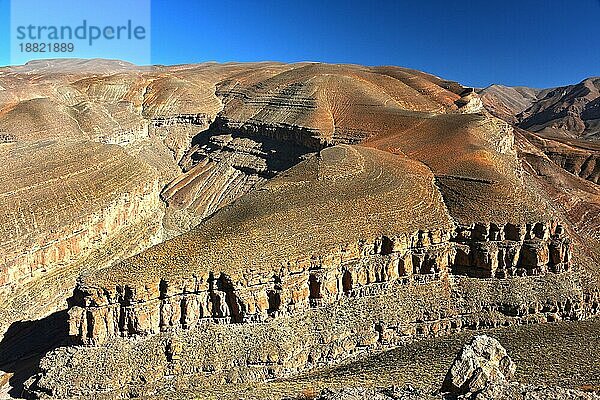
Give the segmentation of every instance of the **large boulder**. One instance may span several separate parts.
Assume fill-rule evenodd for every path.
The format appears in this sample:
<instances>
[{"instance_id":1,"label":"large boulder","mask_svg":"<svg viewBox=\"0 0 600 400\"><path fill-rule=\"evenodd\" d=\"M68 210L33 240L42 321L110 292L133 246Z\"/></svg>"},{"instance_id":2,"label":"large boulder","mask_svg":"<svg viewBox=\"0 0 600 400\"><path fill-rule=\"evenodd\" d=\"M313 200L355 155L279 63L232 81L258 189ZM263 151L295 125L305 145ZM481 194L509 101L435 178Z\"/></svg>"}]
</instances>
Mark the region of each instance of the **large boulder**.
<instances>
[{"instance_id":1,"label":"large boulder","mask_svg":"<svg viewBox=\"0 0 600 400\"><path fill-rule=\"evenodd\" d=\"M485 335L474 336L468 345L464 346L454 361L445 378L442 387L442 391L457 394L473 393L483 390L488 384L499 383L508 383L512 378L517 367L507 354L506 351L496 339Z\"/></svg>"}]
</instances>

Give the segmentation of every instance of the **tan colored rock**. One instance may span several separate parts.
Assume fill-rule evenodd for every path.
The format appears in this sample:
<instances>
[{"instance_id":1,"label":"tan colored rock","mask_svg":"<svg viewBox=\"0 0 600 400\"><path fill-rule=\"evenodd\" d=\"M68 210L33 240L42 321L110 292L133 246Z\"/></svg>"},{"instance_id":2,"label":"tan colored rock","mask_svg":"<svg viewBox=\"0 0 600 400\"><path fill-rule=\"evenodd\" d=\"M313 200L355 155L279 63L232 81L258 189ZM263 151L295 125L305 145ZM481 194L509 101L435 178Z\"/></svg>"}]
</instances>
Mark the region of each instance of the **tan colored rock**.
<instances>
[{"instance_id":1,"label":"tan colored rock","mask_svg":"<svg viewBox=\"0 0 600 400\"><path fill-rule=\"evenodd\" d=\"M117 62L102 62L91 72L88 61L48 61L3 69L0 78L0 148L34 148L49 138L66 147L76 141L90 143L88 150L107 156L93 162L102 178L85 174L79 181L67 171L80 171L76 160L65 165L64 182L76 184L59 202L68 206L53 213L66 221L97 200L80 187L97 180L113 194L146 176L135 165L149 165L154 174L152 190L123 190L117 203L76 229L70 224L51 230L31 262L20 263L19 274L28 275L27 266L50 266L52 271L22 284L22 293L9 299L10 318L30 319L64 306L64 295L46 296L49 288L71 289L78 271L86 271L70 304L70 335L93 346L59 349L44 360L39 392L70 398L148 393L167 378L213 382L255 382L341 361L356 353L399 345L411 340L469 330L588 317L600 311L595 253L600 223L600 193L594 183L596 171L592 145L574 141L538 144L535 138L482 111L476 94L464 94L461 85L405 68L303 63L207 64L141 68ZM36 193L7 218L17 220L15 238L39 228L37 217L21 224ZM53 176L53 157L33 158L31 176ZM167 339L182 342L177 368L166 359ZM164 230L169 237L191 230L134 258L128 257L160 239L156 233ZM55 179L38 197L47 198L61 191L63 179ZM109 174L134 168L125 183ZM29 253L28 243L17 246L13 254ZM93 246L84 262L74 258ZM161 197L146 195L161 186ZM160 212L147 213L153 203ZM121 153L114 157L103 146ZM51 237L71 237L57 243Z\"/></svg>"},{"instance_id":2,"label":"tan colored rock","mask_svg":"<svg viewBox=\"0 0 600 400\"><path fill-rule=\"evenodd\" d=\"M4 184L0 198L1 217L3 222L0 228L0 291L5 291L83 257L119 231L127 220L131 224L159 211L161 206L156 197L159 189L156 173L147 165L129 156L118 147L84 141L66 142L47 141L33 144L15 144L0 148L0 156L5 161L0 166L0 178Z\"/></svg>"},{"instance_id":3,"label":"tan colored rock","mask_svg":"<svg viewBox=\"0 0 600 400\"><path fill-rule=\"evenodd\" d=\"M442 386L443 391L455 394L474 393L482 390L488 385L496 383L505 383L510 382L517 367L497 340L485 335L474 336L469 345L465 345L457 356L449 370Z\"/></svg>"}]
</instances>

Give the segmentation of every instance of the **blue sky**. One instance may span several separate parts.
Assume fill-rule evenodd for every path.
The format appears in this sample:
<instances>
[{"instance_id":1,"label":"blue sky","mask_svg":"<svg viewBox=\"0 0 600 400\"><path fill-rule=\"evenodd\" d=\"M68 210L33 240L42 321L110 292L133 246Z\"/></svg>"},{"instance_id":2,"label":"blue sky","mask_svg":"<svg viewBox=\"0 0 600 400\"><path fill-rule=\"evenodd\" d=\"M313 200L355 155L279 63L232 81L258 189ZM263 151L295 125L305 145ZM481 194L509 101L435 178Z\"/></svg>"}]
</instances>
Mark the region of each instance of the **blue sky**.
<instances>
[{"instance_id":1,"label":"blue sky","mask_svg":"<svg viewBox=\"0 0 600 400\"><path fill-rule=\"evenodd\" d=\"M373 65L401 65L422 70L469 85L484 86L493 83L547 87L575 83L586 77L600 74L600 0L559 0L449 1L433 0L407 1L303 0L299 1L217 0L210 1L152 0L151 61L155 64L170 64L209 61L316 61ZM0 0L0 65L10 64L9 0ZM53 4L48 0L40 0L41 5Z\"/></svg>"}]
</instances>

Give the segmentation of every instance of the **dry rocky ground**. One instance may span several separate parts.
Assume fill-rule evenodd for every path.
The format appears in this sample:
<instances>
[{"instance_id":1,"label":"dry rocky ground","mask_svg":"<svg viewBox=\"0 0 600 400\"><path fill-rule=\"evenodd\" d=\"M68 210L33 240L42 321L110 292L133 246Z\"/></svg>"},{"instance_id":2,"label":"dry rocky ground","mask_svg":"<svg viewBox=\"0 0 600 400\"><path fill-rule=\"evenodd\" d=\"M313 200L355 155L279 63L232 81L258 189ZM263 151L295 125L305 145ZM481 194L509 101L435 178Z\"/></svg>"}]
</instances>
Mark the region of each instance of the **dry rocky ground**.
<instances>
[{"instance_id":1,"label":"dry rocky ground","mask_svg":"<svg viewBox=\"0 0 600 400\"><path fill-rule=\"evenodd\" d=\"M395 386L401 390L412 386L421 398L437 399L445 376L454 358L464 344L468 343L473 334L466 333L446 337L423 340L380 353L360 356L341 365L287 379L276 380L261 384L249 384L196 388L186 391L164 391L163 395L170 398L254 399L285 398L299 399L318 396L323 390L338 391L345 388L363 388L379 391ZM597 333L600 321L596 318L589 321L533 325L487 330L481 332L498 339L516 365L513 380L535 387L552 386L589 392L600 389L600 358L594 350L600 343Z\"/></svg>"},{"instance_id":2,"label":"dry rocky ground","mask_svg":"<svg viewBox=\"0 0 600 400\"><path fill-rule=\"evenodd\" d=\"M49 60L0 69L0 365L0 388L11 395L44 398L99 398L196 396L270 398L295 394L308 388L411 383L430 394L459 348L473 332L491 329L518 363L517 378L524 383L597 387L590 373L599 363L580 343L593 343L600 298L600 199L598 153L598 77L573 86L543 90L492 86L479 92L422 72L402 68L310 63L205 64L142 68L115 61ZM554 370L541 354L550 354L561 363ZM540 379L526 371L541 364Z\"/></svg>"}]
</instances>

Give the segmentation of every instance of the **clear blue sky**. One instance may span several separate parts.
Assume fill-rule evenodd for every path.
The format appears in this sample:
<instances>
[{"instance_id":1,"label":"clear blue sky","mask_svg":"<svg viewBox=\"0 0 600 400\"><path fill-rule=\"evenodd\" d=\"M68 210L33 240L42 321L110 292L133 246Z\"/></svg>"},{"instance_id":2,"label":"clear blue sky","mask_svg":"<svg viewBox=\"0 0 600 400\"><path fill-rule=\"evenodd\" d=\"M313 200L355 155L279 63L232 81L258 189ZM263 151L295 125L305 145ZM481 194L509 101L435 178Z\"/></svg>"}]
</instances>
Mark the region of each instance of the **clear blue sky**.
<instances>
[{"instance_id":1,"label":"clear blue sky","mask_svg":"<svg viewBox=\"0 0 600 400\"><path fill-rule=\"evenodd\" d=\"M432 0L410 1L300 0L296 1L220 0L203 1L181 0L152 0L152 64L171 64L210 61L316 61L373 65L401 65L422 70L469 85L484 86L492 83L546 87L575 83L586 77L600 74L600 0L508 0L452 1ZM9 0L0 0L0 65L9 65ZM40 0L40 4L51 6L53 0Z\"/></svg>"}]
</instances>

